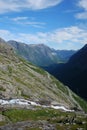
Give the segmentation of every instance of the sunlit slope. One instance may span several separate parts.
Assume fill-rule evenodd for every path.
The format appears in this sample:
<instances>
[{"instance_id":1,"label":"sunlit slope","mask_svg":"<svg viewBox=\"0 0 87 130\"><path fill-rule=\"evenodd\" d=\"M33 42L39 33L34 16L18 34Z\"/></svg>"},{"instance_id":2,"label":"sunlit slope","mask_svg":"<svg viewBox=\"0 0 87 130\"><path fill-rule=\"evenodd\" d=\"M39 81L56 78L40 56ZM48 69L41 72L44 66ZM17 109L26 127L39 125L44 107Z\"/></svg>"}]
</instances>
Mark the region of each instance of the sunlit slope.
<instances>
[{"instance_id":1,"label":"sunlit slope","mask_svg":"<svg viewBox=\"0 0 87 130\"><path fill-rule=\"evenodd\" d=\"M16 55L11 47L6 45L4 41L3 43L1 40L0 45L0 98L6 99L13 98L26 98L30 100L37 101L42 101L46 103L49 102L51 103L56 102L54 103L63 105L68 108L73 108L78 107L80 110L81 108L81 107L79 103L83 103L83 100L79 99L79 97L74 94L69 88L65 86L47 72L39 68L24 60Z\"/></svg>"}]
</instances>

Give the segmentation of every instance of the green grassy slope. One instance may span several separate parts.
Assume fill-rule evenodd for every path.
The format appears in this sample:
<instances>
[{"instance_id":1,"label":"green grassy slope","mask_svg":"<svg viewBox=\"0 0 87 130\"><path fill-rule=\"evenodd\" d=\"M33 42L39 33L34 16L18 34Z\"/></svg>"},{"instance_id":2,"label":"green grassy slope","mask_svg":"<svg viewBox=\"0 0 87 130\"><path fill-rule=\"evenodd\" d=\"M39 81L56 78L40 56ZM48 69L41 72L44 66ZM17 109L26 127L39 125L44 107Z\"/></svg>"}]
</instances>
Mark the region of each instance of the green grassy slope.
<instances>
[{"instance_id":1,"label":"green grassy slope","mask_svg":"<svg viewBox=\"0 0 87 130\"><path fill-rule=\"evenodd\" d=\"M77 96L71 91L70 91L68 87L65 86L60 82L48 73L45 71L35 66L21 58L16 55L10 46L8 46L4 43L0 43L0 97L3 98L9 99L10 98L26 98L30 100L43 102L56 102L56 104L60 104L68 108L71 108L78 107L80 110L83 106L87 107L82 101L83 105L82 107L82 103L81 106L78 100L77 101ZM76 96L73 96L74 95Z\"/></svg>"}]
</instances>

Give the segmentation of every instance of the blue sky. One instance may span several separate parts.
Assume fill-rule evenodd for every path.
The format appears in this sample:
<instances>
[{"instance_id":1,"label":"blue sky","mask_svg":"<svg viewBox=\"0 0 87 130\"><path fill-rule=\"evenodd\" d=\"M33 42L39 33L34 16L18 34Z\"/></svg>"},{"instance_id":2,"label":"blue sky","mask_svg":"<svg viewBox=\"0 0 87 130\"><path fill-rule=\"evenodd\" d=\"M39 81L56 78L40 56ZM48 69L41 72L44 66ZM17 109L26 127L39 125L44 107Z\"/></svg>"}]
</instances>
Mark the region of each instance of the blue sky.
<instances>
[{"instance_id":1,"label":"blue sky","mask_svg":"<svg viewBox=\"0 0 87 130\"><path fill-rule=\"evenodd\" d=\"M87 0L36 0L38 1L32 0L0 0L0 37L5 39L6 41L10 40L14 40L22 42L29 44L36 44L43 43L50 47L57 49L69 49L67 50L74 49L79 49L84 46L87 42Z\"/></svg>"}]
</instances>

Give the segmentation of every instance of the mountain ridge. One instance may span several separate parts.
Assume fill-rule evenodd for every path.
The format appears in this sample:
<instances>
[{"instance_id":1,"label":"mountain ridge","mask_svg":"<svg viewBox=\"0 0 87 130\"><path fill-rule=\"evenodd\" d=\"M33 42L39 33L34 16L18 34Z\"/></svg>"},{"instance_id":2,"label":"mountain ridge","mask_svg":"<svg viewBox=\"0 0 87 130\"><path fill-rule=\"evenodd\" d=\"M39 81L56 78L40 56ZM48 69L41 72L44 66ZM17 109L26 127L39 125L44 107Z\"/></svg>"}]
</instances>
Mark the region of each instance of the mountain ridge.
<instances>
[{"instance_id":1,"label":"mountain ridge","mask_svg":"<svg viewBox=\"0 0 87 130\"><path fill-rule=\"evenodd\" d=\"M59 51L61 50L56 50L47 46L43 44L28 44L22 43L15 41L11 41L13 40L9 41L8 40L8 45L9 43L12 47L13 45L13 47L19 55L31 62L36 65L41 67L45 66L49 66L49 65L57 63L66 62L69 60L70 56L74 54L76 51L71 50L69 51L70 50L64 51L66 50Z\"/></svg>"}]
</instances>

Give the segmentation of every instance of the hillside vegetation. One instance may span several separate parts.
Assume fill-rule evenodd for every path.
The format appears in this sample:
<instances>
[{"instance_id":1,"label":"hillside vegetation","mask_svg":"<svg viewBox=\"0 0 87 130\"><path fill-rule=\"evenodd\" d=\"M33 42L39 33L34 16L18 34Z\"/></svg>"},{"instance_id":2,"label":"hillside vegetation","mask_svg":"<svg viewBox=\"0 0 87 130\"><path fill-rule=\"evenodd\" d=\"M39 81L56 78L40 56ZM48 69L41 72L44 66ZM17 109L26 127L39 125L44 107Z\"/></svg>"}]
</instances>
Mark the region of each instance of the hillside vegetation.
<instances>
[{"instance_id":1,"label":"hillside vegetation","mask_svg":"<svg viewBox=\"0 0 87 130\"><path fill-rule=\"evenodd\" d=\"M67 107L73 107L77 104L78 108L79 107L78 103L75 101L74 100L73 96L69 96L73 94L72 93L69 89L57 80L52 76L43 70L39 68L34 66L30 63L17 56L16 55L11 47L5 44L7 43L3 42L1 42L0 45L0 82L0 97L3 98L9 99L10 98L28 98L35 101L36 100L44 100L52 102L54 101L60 104L62 104L66 106ZM45 100L44 98L45 96ZM72 94L69 94L70 93Z\"/></svg>"},{"instance_id":2,"label":"hillside vegetation","mask_svg":"<svg viewBox=\"0 0 87 130\"><path fill-rule=\"evenodd\" d=\"M67 128L74 130L78 128L82 128L84 130L87 128L86 116L82 112L87 110L87 103L75 94L66 86L65 86L59 81L47 72L33 65L27 61L23 59L18 56L17 55L12 48L12 47L7 45L6 42L1 39L0 40L0 99L6 100L11 99L26 99L30 101L38 102L41 104L46 106L52 104L56 105L63 106L68 109L72 109L76 110L74 112L64 112L60 110L56 110L51 108L42 108L41 106L37 106L35 107L31 106L30 109L27 109L26 106L23 108L14 107L16 108L10 107L9 109L7 104L4 109L2 104L1 106L0 104L0 129L3 130L7 129L12 130L20 130L18 129L25 130L55 130L59 129L64 130ZM76 115L76 111L81 111L82 115L77 114Z\"/></svg>"},{"instance_id":3,"label":"hillside vegetation","mask_svg":"<svg viewBox=\"0 0 87 130\"><path fill-rule=\"evenodd\" d=\"M67 107L73 107L78 106L80 109L80 106L78 102L74 97L77 97L73 92L69 90L69 88L65 86L47 72L37 67L36 67L30 63L19 57L14 53L13 49L4 42L1 41L0 44L0 97L3 98L9 99L10 98L25 98L30 99L34 101L41 101L45 100L51 102L57 102L58 104L62 104ZM74 95L76 96L73 96Z\"/></svg>"}]
</instances>

